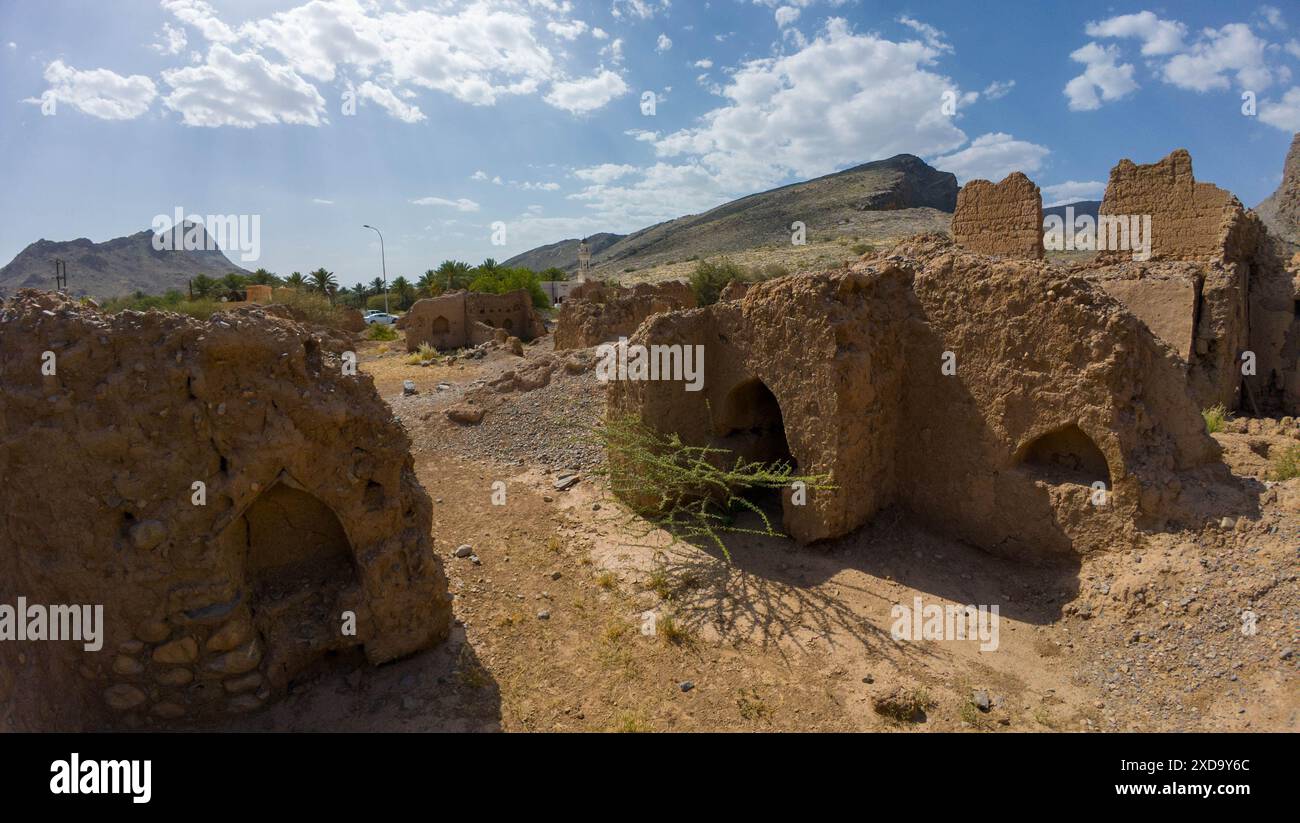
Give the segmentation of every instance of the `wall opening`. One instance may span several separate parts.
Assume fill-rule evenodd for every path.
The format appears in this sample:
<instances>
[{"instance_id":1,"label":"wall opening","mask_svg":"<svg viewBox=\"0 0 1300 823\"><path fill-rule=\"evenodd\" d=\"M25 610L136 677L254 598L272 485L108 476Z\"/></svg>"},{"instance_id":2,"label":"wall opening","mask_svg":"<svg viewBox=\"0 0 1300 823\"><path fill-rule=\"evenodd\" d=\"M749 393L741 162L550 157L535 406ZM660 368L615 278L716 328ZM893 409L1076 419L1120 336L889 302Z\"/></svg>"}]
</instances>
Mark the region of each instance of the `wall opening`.
<instances>
[{"instance_id":1,"label":"wall opening","mask_svg":"<svg viewBox=\"0 0 1300 823\"><path fill-rule=\"evenodd\" d=\"M269 679L276 685L287 686L291 679L328 654L356 644L357 638L344 638L339 631L340 612L358 583L352 547L341 522L327 505L309 493L278 482L263 492L241 517L246 539L244 570L254 624L265 643L264 668Z\"/></svg>"},{"instance_id":2,"label":"wall opening","mask_svg":"<svg viewBox=\"0 0 1300 823\"><path fill-rule=\"evenodd\" d=\"M1022 449L1019 463L1053 484L1068 482L1091 486L1094 482L1101 481L1105 482L1107 489L1111 489L1111 478L1106 458L1094 441L1076 424L1070 424L1041 435Z\"/></svg>"},{"instance_id":3,"label":"wall opening","mask_svg":"<svg viewBox=\"0 0 1300 823\"><path fill-rule=\"evenodd\" d=\"M431 326L431 334L447 334L449 331L449 321L444 316L438 316L433 319Z\"/></svg>"},{"instance_id":4,"label":"wall opening","mask_svg":"<svg viewBox=\"0 0 1300 823\"><path fill-rule=\"evenodd\" d=\"M720 447L730 449L749 460L773 461L782 460L794 464L787 441L782 413L776 397L762 381L755 378L739 384L728 394L716 424L716 429L721 437Z\"/></svg>"}]
</instances>

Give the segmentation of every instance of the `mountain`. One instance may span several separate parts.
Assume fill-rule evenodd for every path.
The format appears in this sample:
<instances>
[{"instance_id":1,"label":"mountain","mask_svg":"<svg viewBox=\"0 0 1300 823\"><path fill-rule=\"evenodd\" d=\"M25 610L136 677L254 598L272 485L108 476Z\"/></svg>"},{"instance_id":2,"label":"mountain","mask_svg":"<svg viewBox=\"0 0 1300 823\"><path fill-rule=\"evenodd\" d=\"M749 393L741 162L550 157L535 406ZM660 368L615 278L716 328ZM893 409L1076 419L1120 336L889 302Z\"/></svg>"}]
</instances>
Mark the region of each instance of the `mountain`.
<instances>
[{"instance_id":1,"label":"mountain","mask_svg":"<svg viewBox=\"0 0 1300 823\"><path fill-rule=\"evenodd\" d=\"M886 222L891 226L914 222L918 230L946 230L949 215L954 209L958 187L955 175L934 169L915 155L902 154L814 179L743 197L708 211L660 223L625 236L601 235L615 240L598 250L593 243L592 267L611 268L634 261L639 268L701 256L734 252L765 245L790 243L792 222L804 222L809 240L871 232L871 226ZM569 240L528 251L505 262L539 268L521 261L539 260L569 271L576 269L577 240ZM903 214L881 218L881 213L915 211L913 222Z\"/></svg>"},{"instance_id":2,"label":"mountain","mask_svg":"<svg viewBox=\"0 0 1300 823\"><path fill-rule=\"evenodd\" d=\"M569 270L575 270L577 266L577 250L581 239L573 238L538 247L506 260L503 265L515 267L525 267L537 272L553 267ZM586 238L593 257L625 236L609 233L599 233Z\"/></svg>"},{"instance_id":3,"label":"mountain","mask_svg":"<svg viewBox=\"0 0 1300 823\"><path fill-rule=\"evenodd\" d=\"M1042 208L1043 217L1046 218L1050 215L1057 215L1064 221L1066 208L1072 208L1076 219L1085 214L1096 220L1102 200L1089 200Z\"/></svg>"},{"instance_id":4,"label":"mountain","mask_svg":"<svg viewBox=\"0 0 1300 823\"><path fill-rule=\"evenodd\" d=\"M157 250L153 248L154 231L147 229L138 233L97 243L85 238L68 241L39 240L31 244L0 270L0 297L14 294L19 288L30 287L51 289L55 287L55 258L62 259L66 265L68 290L71 295L104 298L126 295L139 291L158 295L169 289L185 290L189 279L201 274L218 279L232 272L247 274L246 270L230 261L211 239L206 230L200 228L203 234L201 250ZM180 235L184 229L175 229L173 235Z\"/></svg>"},{"instance_id":5,"label":"mountain","mask_svg":"<svg viewBox=\"0 0 1300 823\"><path fill-rule=\"evenodd\" d=\"M1276 191L1269 197L1257 206L1255 210L1268 228L1271 234L1282 239L1292 246L1292 252L1300 243L1300 132L1294 136L1284 163L1282 180Z\"/></svg>"}]
</instances>

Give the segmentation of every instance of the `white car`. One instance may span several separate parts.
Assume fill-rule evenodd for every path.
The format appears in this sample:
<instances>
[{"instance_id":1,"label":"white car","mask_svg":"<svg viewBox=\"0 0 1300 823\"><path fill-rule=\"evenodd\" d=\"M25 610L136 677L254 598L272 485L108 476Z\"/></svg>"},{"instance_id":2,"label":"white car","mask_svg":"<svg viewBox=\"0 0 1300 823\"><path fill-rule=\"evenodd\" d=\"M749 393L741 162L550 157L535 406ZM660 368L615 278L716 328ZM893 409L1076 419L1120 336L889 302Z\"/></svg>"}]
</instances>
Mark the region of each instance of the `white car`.
<instances>
[{"instance_id":1,"label":"white car","mask_svg":"<svg viewBox=\"0 0 1300 823\"><path fill-rule=\"evenodd\" d=\"M374 311L363 317L366 324L383 324L390 325L395 324L398 318L396 316L380 311Z\"/></svg>"}]
</instances>

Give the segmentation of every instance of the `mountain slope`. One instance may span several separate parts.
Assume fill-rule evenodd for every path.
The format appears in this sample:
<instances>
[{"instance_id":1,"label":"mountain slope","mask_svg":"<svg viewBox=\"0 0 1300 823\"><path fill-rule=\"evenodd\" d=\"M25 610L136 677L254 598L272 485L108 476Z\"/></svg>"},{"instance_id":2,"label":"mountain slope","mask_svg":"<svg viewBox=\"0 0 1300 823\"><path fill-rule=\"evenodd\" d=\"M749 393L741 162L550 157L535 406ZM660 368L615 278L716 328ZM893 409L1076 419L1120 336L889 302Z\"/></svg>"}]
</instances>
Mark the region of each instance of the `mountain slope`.
<instances>
[{"instance_id":1,"label":"mountain slope","mask_svg":"<svg viewBox=\"0 0 1300 823\"><path fill-rule=\"evenodd\" d=\"M64 260L67 268L68 290L71 295L105 298L130 294L138 290L152 294L160 294L169 289L186 289L188 280L201 274L218 279L232 272L248 273L230 260L217 248L205 248L212 245L204 231L204 250L154 250L153 245L154 232L147 229L138 233L98 243L85 238L68 241L39 240L31 244L0 270L0 297L13 294L17 289L27 287L50 289L55 287L55 258Z\"/></svg>"},{"instance_id":2,"label":"mountain slope","mask_svg":"<svg viewBox=\"0 0 1300 823\"><path fill-rule=\"evenodd\" d=\"M808 238L869 233L877 212L913 211L918 230L946 230L949 214L955 207L958 186L954 174L935 170L916 156L903 154L810 180L743 197L705 212L657 224L618 239L599 251L593 245L593 266L608 270L632 263L641 268L675 260L744 250L759 246L791 243L791 223L804 222ZM564 241L517 255L512 261L538 259L537 254L548 248L547 263L570 271L576 268L576 241ZM891 225L907 221L892 218Z\"/></svg>"},{"instance_id":3,"label":"mountain slope","mask_svg":"<svg viewBox=\"0 0 1300 823\"><path fill-rule=\"evenodd\" d=\"M1285 160L1282 180L1278 188L1272 195L1257 206L1255 210L1273 235L1282 239L1293 247L1300 245L1300 132L1294 136Z\"/></svg>"},{"instance_id":4,"label":"mountain slope","mask_svg":"<svg viewBox=\"0 0 1300 823\"><path fill-rule=\"evenodd\" d=\"M575 269L577 265L577 251L580 239L572 238L536 248L506 260L503 265L515 267L525 267L537 272L553 267L569 270ZM625 236L611 233L598 233L587 238L593 257Z\"/></svg>"}]
</instances>

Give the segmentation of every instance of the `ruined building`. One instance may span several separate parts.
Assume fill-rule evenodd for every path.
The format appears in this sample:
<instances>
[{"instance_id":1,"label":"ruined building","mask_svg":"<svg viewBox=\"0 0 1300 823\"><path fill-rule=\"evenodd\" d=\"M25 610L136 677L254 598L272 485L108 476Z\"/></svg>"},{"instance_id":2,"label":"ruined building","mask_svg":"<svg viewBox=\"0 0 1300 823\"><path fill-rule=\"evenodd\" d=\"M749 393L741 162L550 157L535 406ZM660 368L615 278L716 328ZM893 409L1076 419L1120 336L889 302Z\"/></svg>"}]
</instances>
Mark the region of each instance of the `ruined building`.
<instances>
[{"instance_id":1,"label":"ruined building","mask_svg":"<svg viewBox=\"0 0 1300 823\"><path fill-rule=\"evenodd\" d=\"M161 312L105 314L47 293L24 291L0 312L0 468L6 491L0 500L0 604L97 604L103 606L102 649L88 652L75 641L0 642L0 729L91 729L188 721L256 709L331 657L354 654L377 664L426 648L446 635L450 611L446 581L431 544L431 502L415 477L408 438L366 376L349 369L304 326L249 309L204 320Z\"/></svg>"},{"instance_id":2,"label":"ruined building","mask_svg":"<svg viewBox=\"0 0 1300 823\"><path fill-rule=\"evenodd\" d=\"M957 244L982 254L1040 260L1043 256L1042 230L1043 224L1041 194L1038 187L1022 173L1015 171L998 184L985 180L971 180L959 191L952 221L952 233Z\"/></svg>"},{"instance_id":3,"label":"ruined building","mask_svg":"<svg viewBox=\"0 0 1300 823\"><path fill-rule=\"evenodd\" d=\"M546 333L545 324L534 309L530 293L523 288L504 294L494 294L460 291L416 301L406 315L398 320L397 327L404 330L407 351L416 351L423 342L439 349L453 349L473 346L495 339L498 329L527 342Z\"/></svg>"},{"instance_id":4,"label":"ruined building","mask_svg":"<svg viewBox=\"0 0 1300 823\"><path fill-rule=\"evenodd\" d=\"M696 300L693 292L687 284L676 280L655 284L642 283L627 288L594 281L588 281L572 288L566 301L561 305L554 334L556 350L584 348L630 336L647 317L662 312L696 307Z\"/></svg>"},{"instance_id":5,"label":"ruined building","mask_svg":"<svg viewBox=\"0 0 1300 823\"><path fill-rule=\"evenodd\" d=\"M1186 515L1181 493L1185 476L1222 467L1197 407L1187 395L1181 361L1146 326L1097 285L1042 261L991 257L961 250L945 238L929 235L842 270L791 275L751 285L744 296L700 309L655 315L638 328L629 345L701 345L704 349L704 389L688 392L683 381L614 381L609 388L610 407L694 445L713 444L749 459L791 459L801 474L829 474L835 488L810 491L806 505L793 505L790 489L783 493L784 528L801 543L835 537L862 526L884 507L899 506L953 536L1002 555L1039 560L1123 545L1135 529L1161 526Z\"/></svg>"}]
</instances>

